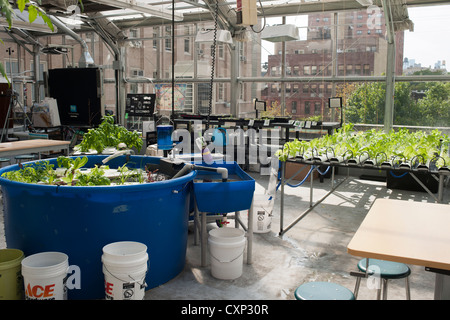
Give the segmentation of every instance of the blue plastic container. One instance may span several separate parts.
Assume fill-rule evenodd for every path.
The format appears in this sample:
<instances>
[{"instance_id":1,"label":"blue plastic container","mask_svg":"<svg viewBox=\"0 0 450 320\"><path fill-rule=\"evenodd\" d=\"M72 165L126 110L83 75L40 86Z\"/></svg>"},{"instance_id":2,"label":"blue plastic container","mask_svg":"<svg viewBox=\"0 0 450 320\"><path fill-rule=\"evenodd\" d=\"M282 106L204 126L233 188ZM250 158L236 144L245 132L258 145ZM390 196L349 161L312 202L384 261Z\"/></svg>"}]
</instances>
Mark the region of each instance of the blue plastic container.
<instances>
[{"instance_id":1,"label":"blue plastic container","mask_svg":"<svg viewBox=\"0 0 450 320\"><path fill-rule=\"evenodd\" d=\"M228 171L228 178L227 182L222 182L222 178L220 174L208 171L198 170L197 175L194 181L194 191L198 208L200 212L217 213L224 213L240 211L249 209L251 205L255 188L255 183L254 179L241 169L237 163L232 163L214 164L201 164L202 166L213 167L225 167ZM210 182L204 182L205 180Z\"/></svg>"},{"instance_id":2,"label":"blue plastic container","mask_svg":"<svg viewBox=\"0 0 450 320\"><path fill-rule=\"evenodd\" d=\"M158 149L163 150L171 150L173 147L173 142L172 138L173 126L171 125L158 125L157 128L157 143Z\"/></svg>"},{"instance_id":3,"label":"blue plastic container","mask_svg":"<svg viewBox=\"0 0 450 320\"><path fill-rule=\"evenodd\" d=\"M73 289L68 292L69 299L101 299L105 297L104 280L101 259L103 246L113 242L124 241L136 241L147 245L149 258L149 269L146 277L147 289L153 288L170 280L180 273L184 268L187 244L189 204L192 182L196 174L195 171L181 177L165 181L135 185L82 187L40 185L15 182L0 177L3 193L5 234L7 245L21 250L27 255L48 251L56 251L66 253L69 257L70 264L79 266L81 270L81 289ZM159 164L159 157L131 156L128 167L133 168L144 167L146 163ZM89 161L84 167L92 167L100 162L106 156L88 156ZM111 169L124 164L126 157L122 156L107 162ZM19 169L17 164L0 169L0 175L7 171ZM48 160L57 167L56 158Z\"/></svg>"}]
</instances>

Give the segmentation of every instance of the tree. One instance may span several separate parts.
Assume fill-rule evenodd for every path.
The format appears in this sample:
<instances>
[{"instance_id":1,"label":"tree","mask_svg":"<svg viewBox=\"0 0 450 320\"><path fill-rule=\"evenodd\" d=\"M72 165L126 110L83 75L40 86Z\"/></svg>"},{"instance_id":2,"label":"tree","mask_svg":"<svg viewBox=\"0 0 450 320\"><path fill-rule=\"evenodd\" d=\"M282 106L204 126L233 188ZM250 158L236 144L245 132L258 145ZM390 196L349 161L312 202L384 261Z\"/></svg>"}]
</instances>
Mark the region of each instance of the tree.
<instances>
[{"instance_id":1,"label":"tree","mask_svg":"<svg viewBox=\"0 0 450 320\"><path fill-rule=\"evenodd\" d=\"M403 125L424 125L420 120L421 118L420 111L418 108L417 102L412 98L411 94L412 88L410 83L406 82L396 82L394 90L394 124Z\"/></svg>"},{"instance_id":2,"label":"tree","mask_svg":"<svg viewBox=\"0 0 450 320\"><path fill-rule=\"evenodd\" d=\"M350 95L347 99L347 105L344 106L345 121L352 123L359 123L382 124L384 120L385 90L385 84L376 82L366 82L358 85L354 91Z\"/></svg>"},{"instance_id":3,"label":"tree","mask_svg":"<svg viewBox=\"0 0 450 320\"><path fill-rule=\"evenodd\" d=\"M416 101L411 97L411 91L418 88L417 83L397 82L394 89L394 124L403 125L428 126L447 126L450 122L450 83L434 82L423 83L420 87L425 93L425 97ZM356 123L379 124L383 124L384 119L385 97L385 84L381 82L372 82L370 83L362 83L357 86L354 91L348 94L347 103L344 109L346 122Z\"/></svg>"},{"instance_id":4,"label":"tree","mask_svg":"<svg viewBox=\"0 0 450 320\"><path fill-rule=\"evenodd\" d=\"M264 111L261 113L261 117L264 118L272 118L280 116L282 116L282 111L281 109L282 107L278 101L274 101L266 107L266 111ZM285 110L284 114L287 116L291 115Z\"/></svg>"},{"instance_id":5,"label":"tree","mask_svg":"<svg viewBox=\"0 0 450 320\"><path fill-rule=\"evenodd\" d=\"M426 84L426 96L418 101L418 109L420 113L421 117L421 121L423 125L432 126L448 126L450 122L450 83L432 82Z\"/></svg>"},{"instance_id":6,"label":"tree","mask_svg":"<svg viewBox=\"0 0 450 320\"><path fill-rule=\"evenodd\" d=\"M366 82L358 85L355 90L351 93L347 99L347 104L344 109L346 122L374 124L384 124L385 100L385 95L386 85L382 82ZM395 84L394 93L394 124L413 125L418 123L419 111L416 103L411 97L411 84L404 82L399 82Z\"/></svg>"}]
</instances>

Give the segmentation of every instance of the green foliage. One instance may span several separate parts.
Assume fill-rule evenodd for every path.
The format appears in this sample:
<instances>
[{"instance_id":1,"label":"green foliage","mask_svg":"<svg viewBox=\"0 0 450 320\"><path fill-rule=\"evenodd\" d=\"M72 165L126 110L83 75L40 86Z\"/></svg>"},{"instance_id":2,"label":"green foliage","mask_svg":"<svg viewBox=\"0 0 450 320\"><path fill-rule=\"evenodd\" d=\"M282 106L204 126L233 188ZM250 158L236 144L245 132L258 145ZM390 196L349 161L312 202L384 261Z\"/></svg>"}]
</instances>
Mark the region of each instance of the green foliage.
<instances>
[{"instance_id":1,"label":"green foliage","mask_svg":"<svg viewBox=\"0 0 450 320\"><path fill-rule=\"evenodd\" d=\"M143 180L143 175L141 170L139 169L131 169L126 166L126 164L125 164L117 169L120 174L119 178L115 179L115 183L119 185L123 185L127 182L137 182L142 183L144 179Z\"/></svg>"},{"instance_id":2,"label":"green foliage","mask_svg":"<svg viewBox=\"0 0 450 320\"><path fill-rule=\"evenodd\" d=\"M85 173L81 172L76 176L77 182L76 181L76 186L102 186L109 185L111 184L111 180L105 176L104 177L104 172L103 168L96 165L95 167L91 169L89 173Z\"/></svg>"},{"instance_id":3,"label":"green foliage","mask_svg":"<svg viewBox=\"0 0 450 320\"><path fill-rule=\"evenodd\" d=\"M450 83L432 82L426 83L425 90L426 94L424 98L418 100L417 105L420 115L420 121L422 125L431 126L448 126L450 122Z\"/></svg>"},{"instance_id":4,"label":"green foliage","mask_svg":"<svg viewBox=\"0 0 450 320\"><path fill-rule=\"evenodd\" d=\"M394 90L394 124L418 126L447 126L450 122L450 83L434 82L420 83L396 82ZM382 82L368 82L358 84L346 100L346 105L344 109L344 117L346 122L351 123L384 124L385 100L385 93L386 85ZM411 92L416 90L424 91L426 97L416 100L411 96Z\"/></svg>"},{"instance_id":5,"label":"green foliage","mask_svg":"<svg viewBox=\"0 0 450 320\"><path fill-rule=\"evenodd\" d=\"M52 31L54 31L54 27L50 19L41 8L40 8L34 4L35 2L28 0L17 0L17 5L19 10L22 12L27 9L29 14L29 23L33 23L38 16L42 18L43 20ZM11 26L11 21L7 21L10 23L10 28Z\"/></svg>"},{"instance_id":6,"label":"green foliage","mask_svg":"<svg viewBox=\"0 0 450 320\"><path fill-rule=\"evenodd\" d=\"M102 153L105 148L110 147L118 148L119 143L125 143L129 149L134 147L139 150L141 149L143 142L138 131L130 131L123 127L114 123L114 116L105 116L98 128L88 130L87 134L84 134L82 142L77 146L81 152L87 152L90 150L95 150L99 153Z\"/></svg>"},{"instance_id":7,"label":"green foliage","mask_svg":"<svg viewBox=\"0 0 450 320\"><path fill-rule=\"evenodd\" d=\"M61 179L64 184L68 184L72 185L76 183L74 180L76 173L77 175L77 171L81 168L87 163L88 159L87 157L83 157L72 158L61 156L57 158L57 160L58 166L66 169L64 175Z\"/></svg>"},{"instance_id":8,"label":"green foliage","mask_svg":"<svg viewBox=\"0 0 450 320\"><path fill-rule=\"evenodd\" d=\"M9 28L11 28L12 24L12 19L14 12L9 0L0 0L1 12L2 16L4 16L7 21L9 25Z\"/></svg>"},{"instance_id":9,"label":"green foliage","mask_svg":"<svg viewBox=\"0 0 450 320\"><path fill-rule=\"evenodd\" d=\"M390 161L396 158L403 161L417 161L424 164L428 164L432 159L436 160L436 167L450 166L450 159L447 155L450 140L448 136L443 134L438 130L434 130L430 133L426 133L422 131L411 132L403 128L397 131L392 131L387 133L382 130L373 129L368 131L353 131L353 124L346 124L332 135L328 135L308 141L302 141L296 140L285 144L282 150L277 151L277 155L281 161L286 161L288 158L300 155L307 159L319 155L325 155L328 159L332 157L343 157L343 159L356 158L364 153L377 162L381 162L384 160Z\"/></svg>"},{"instance_id":10,"label":"green foliage","mask_svg":"<svg viewBox=\"0 0 450 320\"><path fill-rule=\"evenodd\" d=\"M30 164L26 164L22 166L19 170L9 171L2 174L2 177L14 181L22 182L27 183L35 183L52 181L56 176L53 169L53 165L50 165L48 161L37 162L35 165Z\"/></svg>"},{"instance_id":11,"label":"green foliage","mask_svg":"<svg viewBox=\"0 0 450 320\"><path fill-rule=\"evenodd\" d=\"M57 158L58 167L62 169L58 171L53 169L54 165L50 165L48 161L42 161L24 165L18 170L14 170L3 173L2 177L12 181L27 183L34 183L54 185L83 186L95 186L122 185L129 182L141 183L150 182L154 182L145 178L144 170L138 169L130 169L125 164L117 169L119 176L118 178L110 178L105 175L105 170L110 168L107 166L96 166L90 169L82 169L89 159L86 157L81 157L73 158L62 156Z\"/></svg>"},{"instance_id":12,"label":"green foliage","mask_svg":"<svg viewBox=\"0 0 450 320\"><path fill-rule=\"evenodd\" d=\"M29 22L32 23L35 21L38 16L41 17L48 27L54 32L54 27L52 23L50 18L46 15L44 11L36 5L34 1L26 0L16 0L17 6L20 12L28 11L29 17ZM7 21L10 29L13 24L14 11L11 5L9 0L0 0L0 6L1 14ZM0 72L5 79L10 83L2 63L0 63ZM36 1L40 4L40 0Z\"/></svg>"}]
</instances>

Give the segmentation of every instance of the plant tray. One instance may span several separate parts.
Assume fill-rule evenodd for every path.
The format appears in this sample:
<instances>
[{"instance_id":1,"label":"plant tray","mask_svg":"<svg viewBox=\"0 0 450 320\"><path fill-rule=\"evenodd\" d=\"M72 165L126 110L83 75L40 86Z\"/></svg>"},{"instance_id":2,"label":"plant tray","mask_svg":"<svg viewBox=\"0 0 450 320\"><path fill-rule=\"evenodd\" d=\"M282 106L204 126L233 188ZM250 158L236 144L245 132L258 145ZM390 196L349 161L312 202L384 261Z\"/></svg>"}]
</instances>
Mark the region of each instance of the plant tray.
<instances>
[{"instance_id":1,"label":"plant tray","mask_svg":"<svg viewBox=\"0 0 450 320\"><path fill-rule=\"evenodd\" d=\"M240 211L249 209L251 205L255 188L255 183L254 179L241 169L237 163L233 162L234 163L208 164L203 163L202 166L218 168L216 167L222 167L228 169L228 180L223 183L221 175L215 172L199 170L193 184L194 186L194 192L198 209L202 212L217 213L224 213Z\"/></svg>"}]
</instances>

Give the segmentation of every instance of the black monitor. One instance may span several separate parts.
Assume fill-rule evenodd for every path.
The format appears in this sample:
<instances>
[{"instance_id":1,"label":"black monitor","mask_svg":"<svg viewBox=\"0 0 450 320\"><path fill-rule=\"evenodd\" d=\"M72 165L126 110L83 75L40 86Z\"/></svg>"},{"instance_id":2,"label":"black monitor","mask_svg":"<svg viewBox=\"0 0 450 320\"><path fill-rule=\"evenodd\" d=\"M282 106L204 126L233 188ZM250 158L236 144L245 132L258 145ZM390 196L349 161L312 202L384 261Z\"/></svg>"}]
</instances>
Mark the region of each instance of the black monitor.
<instances>
[{"instance_id":1,"label":"black monitor","mask_svg":"<svg viewBox=\"0 0 450 320\"><path fill-rule=\"evenodd\" d=\"M96 68L63 68L61 69L51 69L48 73L48 90L50 97L55 98L57 102L61 124L72 126L96 126L100 124L102 116L102 90L100 69Z\"/></svg>"}]
</instances>

